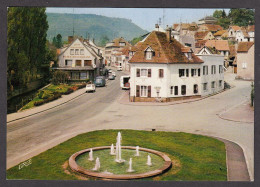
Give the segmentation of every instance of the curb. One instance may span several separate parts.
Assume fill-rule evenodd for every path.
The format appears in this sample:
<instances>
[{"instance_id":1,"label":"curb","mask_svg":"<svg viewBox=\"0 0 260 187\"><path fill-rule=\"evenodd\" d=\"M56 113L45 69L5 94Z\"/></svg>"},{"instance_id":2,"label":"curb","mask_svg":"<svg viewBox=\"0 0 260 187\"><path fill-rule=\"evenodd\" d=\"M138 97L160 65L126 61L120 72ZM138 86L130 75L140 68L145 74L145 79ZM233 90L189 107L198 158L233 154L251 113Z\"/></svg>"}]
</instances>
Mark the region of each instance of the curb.
<instances>
[{"instance_id":1,"label":"curb","mask_svg":"<svg viewBox=\"0 0 260 187\"><path fill-rule=\"evenodd\" d=\"M22 119L35 115L49 110L57 107L67 103L83 95L84 94L86 93L84 92L81 94L80 94L73 98L66 101L55 106L51 107L47 109L45 109L41 111L27 115L22 117L18 118L8 121L7 120L7 124L11 122L12 122Z\"/></svg>"}]
</instances>

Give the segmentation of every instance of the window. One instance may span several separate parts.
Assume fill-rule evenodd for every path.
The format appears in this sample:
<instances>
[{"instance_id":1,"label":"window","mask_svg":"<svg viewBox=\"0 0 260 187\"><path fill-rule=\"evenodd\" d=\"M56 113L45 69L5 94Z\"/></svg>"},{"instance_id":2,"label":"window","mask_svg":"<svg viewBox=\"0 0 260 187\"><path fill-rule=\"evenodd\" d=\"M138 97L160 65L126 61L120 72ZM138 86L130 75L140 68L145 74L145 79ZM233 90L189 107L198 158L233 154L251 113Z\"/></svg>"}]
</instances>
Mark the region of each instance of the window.
<instances>
[{"instance_id":1,"label":"window","mask_svg":"<svg viewBox=\"0 0 260 187\"><path fill-rule=\"evenodd\" d=\"M182 85L181 88L181 93L182 95L186 95L186 85Z\"/></svg>"},{"instance_id":2,"label":"window","mask_svg":"<svg viewBox=\"0 0 260 187\"><path fill-rule=\"evenodd\" d=\"M189 77L189 69L186 69L186 77Z\"/></svg>"},{"instance_id":3,"label":"window","mask_svg":"<svg viewBox=\"0 0 260 187\"><path fill-rule=\"evenodd\" d=\"M211 74L216 74L216 67L217 66L213 65L211 67Z\"/></svg>"},{"instance_id":4,"label":"window","mask_svg":"<svg viewBox=\"0 0 260 187\"><path fill-rule=\"evenodd\" d=\"M179 69L179 77L181 77L185 76L185 69Z\"/></svg>"},{"instance_id":5,"label":"window","mask_svg":"<svg viewBox=\"0 0 260 187\"><path fill-rule=\"evenodd\" d=\"M75 55L79 55L79 49L75 49Z\"/></svg>"},{"instance_id":6,"label":"window","mask_svg":"<svg viewBox=\"0 0 260 187\"><path fill-rule=\"evenodd\" d=\"M219 74L223 73L223 66L221 65L219 65Z\"/></svg>"},{"instance_id":7,"label":"window","mask_svg":"<svg viewBox=\"0 0 260 187\"><path fill-rule=\"evenodd\" d=\"M146 59L148 60L152 59L152 52L151 51L147 51L146 54Z\"/></svg>"},{"instance_id":8,"label":"window","mask_svg":"<svg viewBox=\"0 0 260 187\"><path fill-rule=\"evenodd\" d=\"M147 97L147 86L141 86L141 97Z\"/></svg>"},{"instance_id":9,"label":"window","mask_svg":"<svg viewBox=\"0 0 260 187\"><path fill-rule=\"evenodd\" d=\"M200 67L198 70L198 76L200 76Z\"/></svg>"},{"instance_id":10,"label":"window","mask_svg":"<svg viewBox=\"0 0 260 187\"><path fill-rule=\"evenodd\" d=\"M203 66L203 75L208 75L208 66Z\"/></svg>"},{"instance_id":11,"label":"window","mask_svg":"<svg viewBox=\"0 0 260 187\"><path fill-rule=\"evenodd\" d=\"M91 66L92 62L91 60L84 60L84 66Z\"/></svg>"},{"instance_id":12,"label":"window","mask_svg":"<svg viewBox=\"0 0 260 187\"><path fill-rule=\"evenodd\" d=\"M121 46L125 46L127 44L124 42L120 42L119 45Z\"/></svg>"},{"instance_id":13,"label":"window","mask_svg":"<svg viewBox=\"0 0 260 187\"><path fill-rule=\"evenodd\" d=\"M159 78L163 78L164 76L164 70L163 69L159 69Z\"/></svg>"},{"instance_id":14,"label":"window","mask_svg":"<svg viewBox=\"0 0 260 187\"><path fill-rule=\"evenodd\" d=\"M215 88L215 81L212 81L211 84L211 88Z\"/></svg>"},{"instance_id":15,"label":"window","mask_svg":"<svg viewBox=\"0 0 260 187\"><path fill-rule=\"evenodd\" d=\"M148 77L151 77L151 69L148 69Z\"/></svg>"},{"instance_id":16,"label":"window","mask_svg":"<svg viewBox=\"0 0 260 187\"><path fill-rule=\"evenodd\" d=\"M203 83L203 90L206 91L207 89L207 83Z\"/></svg>"},{"instance_id":17,"label":"window","mask_svg":"<svg viewBox=\"0 0 260 187\"><path fill-rule=\"evenodd\" d=\"M170 89L170 93L172 96L173 92L173 88L175 87L171 86Z\"/></svg>"},{"instance_id":18,"label":"window","mask_svg":"<svg viewBox=\"0 0 260 187\"><path fill-rule=\"evenodd\" d=\"M141 77L147 77L148 76L148 72L147 69L141 69Z\"/></svg>"},{"instance_id":19,"label":"window","mask_svg":"<svg viewBox=\"0 0 260 187\"><path fill-rule=\"evenodd\" d=\"M140 77L140 69L136 69L136 77Z\"/></svg>"},{"instance_id":20,"label":"window","mask_svg":"<svg viewBox=\"0 0 260 187\"><path fill-rule=\"evenodd\" d=\"M76 66L81 66L81 60L76 60Z\"/></svg>"},{"instance_id":21,"label":"window","mask_svg":"<svg viewBox=\"0 0 260 187\"><path fill-rule=\"evenodd\" d=\"M219 87L222 87L222 80L219 80Z\"/></svg>"},{"instance_id":22,"label":"window","mask_svg":"<svg viewBox=\"0 0 260 187\"><path fill-rule=\"evenodd\" d=\"M84 55L84 49L80 49L80 55Z\"/></svg>"},{"instance_id":23,"label":"window","mask_svg":"<svg viewBox=\"0 0 260 187\"><path fill-rule=\"evenodd\" d=\"M70 49L70 55L74 55L74 49Z\"/></svg>"},{"instance_id":24,"label":"window","mask_svg":"<svg viewBox=\"0 0 260 187\"><path fill-rule=\"evenodd\" d=\"M194 94L197 94L198 92L198 85L196 83L194 86Z\"/></svg>"},{"instance_id":25,"label":"window","mask_svg":"<svg viewBox=\"0 0 260 187\"><path fill-rule=\"evenodd\" d=\"M245 69L247 68L247 63L245 62L243 63L242 64L242 68Z\"/></svg>"},{"instance_id":26,"label":"window","mask_svg":"<svg viewBox=\"0 0 260 187\"><path fill-rule=\"evenodd\" d=\"M196 69L191 69L191 74L192 78L194 76L196 76Z\"/></svg>"},{"instance_id":27,"label":"window","mask_svg":"<svg viewBox=\"0 0 260 187\"><path fill-rule=\"evenodd\" d=\"M178 86L175 86L174 89L174 95L178 95Z\"/></svg>"}]
</instances>

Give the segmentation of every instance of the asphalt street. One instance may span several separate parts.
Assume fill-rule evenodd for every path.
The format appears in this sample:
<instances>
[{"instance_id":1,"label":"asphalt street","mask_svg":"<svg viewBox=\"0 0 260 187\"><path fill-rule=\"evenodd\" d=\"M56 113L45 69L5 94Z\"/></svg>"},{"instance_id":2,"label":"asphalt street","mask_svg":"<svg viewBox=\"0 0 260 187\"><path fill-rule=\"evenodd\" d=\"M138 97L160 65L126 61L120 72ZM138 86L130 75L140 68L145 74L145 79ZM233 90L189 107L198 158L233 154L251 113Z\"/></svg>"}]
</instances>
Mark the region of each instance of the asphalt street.
<instances>
[{"instance_id":1,"label":"asphalt street","mask_svg":"<svg viewBox=\"0 0 260 187\"><path fill-rule=\"evenodd\" d=\"M241 146L244 151L251 179L254 179L254 123L235 122L226 120L219 118L217 114L227 110L239 104L249 100L251 88L249 81L238 81L234 80L234 76L230 74L225 74L225 79L236 87L221 93L196 102L164 106L137 106L120 104L118 101L124 91L120 89L119 82L119 78L122 73L118 73L116 80L109 81L107 87L97 89L96 93L87 93L68 103L40 114L7 124L7 169L46 150L78 134L95 130L106 129L126 129L149 130L153 129L165 131L181 131L223 138L234 142Z\"/></svg>"}]
</instances>

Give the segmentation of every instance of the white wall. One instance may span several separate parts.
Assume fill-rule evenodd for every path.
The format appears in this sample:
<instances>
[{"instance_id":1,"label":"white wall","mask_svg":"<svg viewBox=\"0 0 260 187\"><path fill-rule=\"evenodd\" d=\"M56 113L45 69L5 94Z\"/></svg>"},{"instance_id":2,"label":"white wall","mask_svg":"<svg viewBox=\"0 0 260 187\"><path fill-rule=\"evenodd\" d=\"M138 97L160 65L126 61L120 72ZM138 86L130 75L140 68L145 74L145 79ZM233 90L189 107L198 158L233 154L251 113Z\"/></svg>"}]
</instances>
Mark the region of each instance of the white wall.
<instances>
[{"instance_id":1,"label":"white wall","mask_svg":"<svg viewBox=\"0 0 260 187\"><path fill-rule=\"evenodd\" d=\"M219 74L219 66L221 65L223 69L223 66L224 56L220 55L196 55L204 61L203 65L202 63L201 66L201 74L202 72L201 81L201 95L203 96L211 94L219 91L223 89L224 89L224 68L222 73ZM203 66L208 66L208 75L203 75ZM216 74L211 74L211 67L212 65L216 65ZM207 90L203 90L203 83L208 83ZM214 81L215 81L215 87L213 90L211 87L211 82ZM222 80L222 84L220 87L219 84L219 80Z\"/></svg>"}]
</instances>

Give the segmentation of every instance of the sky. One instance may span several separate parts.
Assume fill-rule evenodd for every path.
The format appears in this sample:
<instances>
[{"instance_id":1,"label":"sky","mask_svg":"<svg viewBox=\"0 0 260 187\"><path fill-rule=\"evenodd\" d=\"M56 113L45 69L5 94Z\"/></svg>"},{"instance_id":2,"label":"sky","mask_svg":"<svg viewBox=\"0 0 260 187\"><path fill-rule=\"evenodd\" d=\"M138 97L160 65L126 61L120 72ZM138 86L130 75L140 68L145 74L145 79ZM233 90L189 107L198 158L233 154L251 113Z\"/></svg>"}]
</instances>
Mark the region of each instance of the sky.
<instances>
[{"instance_id":1,"label":"sky","mask_svg":"<svg viewBox=\"0 0 260 187\"><path fill-rule=\"evenodd\" d=\"M216 9L199 9L177 8L120 8L74 8L74 14L92 14L101 15L109 17L125 18L130 19L134 23L143 29L150 31L154 29L156 22L157 24L160 17L162 21L162 26L166 27L166 24L170 26L174 23L178 23L182 22L183 23L196 22L200 19L206 16L212 15ZM57 13L73 13L73 8L47 8L46 12ZM225 9L225 10L228 15L229 9ZM164 19L162 18L164 14Z\"/></svg>"}]
</instances>

